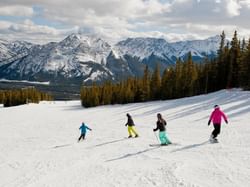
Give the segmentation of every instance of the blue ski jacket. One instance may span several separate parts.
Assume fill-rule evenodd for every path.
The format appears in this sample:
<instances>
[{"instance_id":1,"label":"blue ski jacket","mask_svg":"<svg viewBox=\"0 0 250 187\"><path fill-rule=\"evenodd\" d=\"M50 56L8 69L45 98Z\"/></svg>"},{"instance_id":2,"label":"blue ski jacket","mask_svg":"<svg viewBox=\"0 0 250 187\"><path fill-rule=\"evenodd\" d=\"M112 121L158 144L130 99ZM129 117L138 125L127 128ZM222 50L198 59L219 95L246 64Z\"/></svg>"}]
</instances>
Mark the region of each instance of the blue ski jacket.
<instances>
[{"instance_id":1,"label":"blue ski jacket","mask_svg":"<svg viewBox=\"0 0 250 187\"><path fill-rule=\"evenodd\" d=\"M79 129L81 130L81 134L86 134L87 128L89 130L93 130L91 129L83 123L82 124Z\"/></svg>"}]
</instances>

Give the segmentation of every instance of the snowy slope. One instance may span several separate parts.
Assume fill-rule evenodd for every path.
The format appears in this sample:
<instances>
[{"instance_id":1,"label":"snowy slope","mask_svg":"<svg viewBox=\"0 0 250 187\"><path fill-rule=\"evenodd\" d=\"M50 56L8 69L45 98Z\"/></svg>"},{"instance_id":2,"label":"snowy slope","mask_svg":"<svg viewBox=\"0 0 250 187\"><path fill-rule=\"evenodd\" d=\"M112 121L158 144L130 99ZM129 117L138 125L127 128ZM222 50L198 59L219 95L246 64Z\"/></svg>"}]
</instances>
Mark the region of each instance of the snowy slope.
<instances>
[{"instance_id":1,"label":"snowy slope","mask_svg":"<svg viewBox=\"0 0 250 187\"><path fill-rule=\"evenodd\" d=\"M250 93L237 90L223 91L200 96L174 100L123 105L105 106L87 109L82 108L79 101L63 102L45 102L38 104L32 104L10 108L0 108L0 177L1 175L0 186L17 187L62 186L89 186L94 187L109 186L157 186L212 187L216 186L225 187L246 187L250 185L250 128L249 124L250 112ZM207 142L212 127L207 126L208 118L214 104L219 104L228 116L229 120L229 125L223 124L218 144L211 144ZM165 147L150 147L149 144L158 142L152 130L155 126L157 112L161 112L168 123L167 130L172 141L179 144ZM127 131L125 125L127 112L133 116L140 137L136 139L126 139ZM88 133L85 141L77 143L77 139L79 135L79 128L81 121L85 121L94 131Z\"/></svg>"}]
</instances>

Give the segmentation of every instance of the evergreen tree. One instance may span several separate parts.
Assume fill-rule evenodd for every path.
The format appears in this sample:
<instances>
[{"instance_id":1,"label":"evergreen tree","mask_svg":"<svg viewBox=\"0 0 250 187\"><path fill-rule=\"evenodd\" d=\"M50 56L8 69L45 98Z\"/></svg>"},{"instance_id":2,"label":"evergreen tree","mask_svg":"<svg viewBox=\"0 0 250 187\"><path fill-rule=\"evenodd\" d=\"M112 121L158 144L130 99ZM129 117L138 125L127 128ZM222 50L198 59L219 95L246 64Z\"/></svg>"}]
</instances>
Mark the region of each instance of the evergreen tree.
<instances>
[{"instance_id":1,"label":"evergreen tree","mask_svg":"<svg viewBox=\"0 0 250 187\"><path fill-rule=\"evenodd\" d=\"M248 89L250 89L250 37L246 48L243 52L242 56L242 60L240 70L241 79L240 79L241 84L240 85L245 88Z\"/></svg>"},{"instance_id":2,"label":"evergreen tree","mask_svg":"<svg viewBox=\"0 0 250 187\"><path fill-rule=\"evenodd\" d=\"M221 89L225 88L226 84L225 76L226 78L227 76L226 72L227 72L226 66L227 60L226 62L226 57L225 42L226 34L225 36L224 30L221 35L220 34L221 38L220 46L218 52L216 70L217 68L217 76L216 74L217 80L217 89Z\"/></svg>"},{"instance_id":3,"label":"evergreen tree","mask_svg":"<svg viewBox=\"0 0 250 187\"><path fill-rule=\"evenodd\" d=\"M159 65L157 62L157 65L152 75L150 83L150 87L151 99L155 100L160 99L161 82L161 78L160 73Z\"/></svg>"},{"instance_id":4,"label":"evergreen tree","mask_svg":"<svg viewBox=\"0 0 250 187\"><path fill-rule=\"evenodd\" d=\"M237 31L235 31L234 35L231 42L231 46L229 54L229 58L230 62L229 68L228 83L227 82L228 88L237 87L239 86L239 69L240 51L240 47L237 36Z\"/></svg>"},{"instance_id":5,"label":"evergreen tree","mask_svg":"<svg viewBox=\"0 0 250 187\"><path fill-rule=\"evenodd\" d=\"M107 82L106 82L102 88L101 95L101 104L105 105L110 104L111 104L112 98L112 85L110 84L113 84L109 81Z\"/></svg>"},{"instance_id":6,"label":"evergreen tree","mask_svg":"<svg viewBox=\"0 0 250 187\"><path fill-rule=\"evenodd\" d=\"M225 44L225 40L226 36L224 30L220 36L221 38L219 49L217 53L218 56L217 57L218 61L221 62L223 61L224 53Z\"/></svg>"},{"instance_id":7,"label":"evergreen tree","mask_svg":"<svg viewBox=\"0 0 250 187\"><path fill-rule=\"evenodd\" d=\"M146 101L150 99L149 96L148 94L147 96L147 92L145 92L146 88L145 91L143 88L143 80L139 79L136 79L136 83L135 84L136 86L134 96L134 101L137 102L141 102ZM150 86L149 89L150 91Z\"/></svg>"},{"instance_id":8,"label":"evergreen tree","mask_svg":"<svg viewBox=\"0 0 250 187\"><path fill-rule=\"evenodd\" d=\"M130 103L134 102L134 95L135 97L134 90L135 90L133 86L133 81L130 77L126 82L125 89L124 97L124 101L122 102L126 103Z\"/></svg>"},{"instance_id":9,"label":"evergreen tree","mask_svg":"<svg viewBox=\"0 0 250 187\"><path fill-rule=\"evenodd\" d=\"M27 101L35 103L37 103L42 99L42 95L47 96L45 97L51 100L52 100L52 97L47 94L40 92L34 88L23 88L25 89L18 90L14 90L4 91L3 95L4 97L4 99L2 99L4 106L5 107L15 106L28 103L27 102Z\"/></svg>"},{"instance_id":10,"label":"evergreen tree","mask_svg":"<svg viewBox=\"0 0 250 187\"><path fill-rule=\"evenodd\" d=\"M4 91L0 91L0 104L3 104L5 100L5 92Z\"/></svg>"},{"instance_id":11,"label":"evergreen tree","mask_svg":"<svg viewBox=\"0 0 250 187\"><path fill-rule=\"evenodd\" d=\"M241 46L241 53L244 53L247 49L247 44L245 40L245 38L243 38Z\"/></svg>"},{"instance_id":12,"label":"evergreen tree","mask_svg":"<svg viewBox=\"0 0 250 187\"><path fill-rule=\"evenodd\" d=\"M100 94L99 89L100 88L96 86L96 84L94 84L91 89L91 104L92 106L96 106L100 105L99 96L99 92ZM110 101L107 103L110 104Z\"/></svg>"},{"instance_id":13,"label":"evergreen tree","mask_svg":"<svg viewBox=\"0 0 250 187\"><path fill-rule=\"evenodd\" d=\"M183 67L182 78L184 82L183 89L184 94L185 92L185 96L189 96L193 95L194 91L194 88L195 82L197 79L197 70L195 68L192 58L191 51L190 53L189 51L187 60L188 61L184 62Z\"/></svg>"},{"instance_id":14,"label":"evergreen tree","mask_svg":"<svg viewBox=\"0 0 250 187\"><path fill-rule=\"evenodd\" d=\"M162 99L168 99L175 98L175 72L173 67L169 68L168 68L164 70L162 78L162 88L161 86Z\"/></svg>"},{"instance_id":15,"label":"evergreen tree","mask_svg":"<svg viewBox=\"0 0 250 187\"><path fill-rule=\"evenodd\" d=\"M164 99L168 99L169 94L168 89L169 91L168 83L169 79L168 81L168 73L169 69L167 68L166 68L163 73L162 77L161 92L161 98Z\"/></svg>"},{"instance_id":16,"label":"evergreen tree","mask_svg":"<svg viewBox=\"0 0 250 187\"><path fill-rule=\"evenodd\" d=\"M179 57L176 62L175 69L176 78L175 79L175 94L176 98L182 97L184 95L183 90L184 83L182 77L183 69L182 71L183 67L183 63Z\"/></svg>"},{"instance_id":17,"label":"evergreen tree","mask_svg":"<svg viewBox=\"0 0 250 187\"><path fill-rule=\"evenodd\" d=\"M141 98L142 100L140 101L145 101L149 100L150 96L150 73L147 65L144 70L143 78L142 87L142 94Z\"/></svg>"}]
</instances>

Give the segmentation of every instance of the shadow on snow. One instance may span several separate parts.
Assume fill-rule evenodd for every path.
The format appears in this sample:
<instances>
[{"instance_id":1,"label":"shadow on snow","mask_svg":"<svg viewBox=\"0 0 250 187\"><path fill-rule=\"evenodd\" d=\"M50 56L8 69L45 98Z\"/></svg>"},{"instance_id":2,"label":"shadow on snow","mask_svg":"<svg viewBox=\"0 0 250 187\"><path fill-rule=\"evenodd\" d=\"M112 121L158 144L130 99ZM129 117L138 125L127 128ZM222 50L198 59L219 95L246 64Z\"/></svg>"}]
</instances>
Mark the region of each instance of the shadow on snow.
<instances>
[{"instance_id":1,"label":"shadow on snow","mask_svg":"<svg viewBox=\"0 0 250 187\"><path fill-rule=\"evenodd\" d=\"M71 146L73 144L62 144L64 145L60 145L52 147L53 148L55 149L65 147Z\"/></svg>"},{"instance_id":2,"label":"shadow on snow","mask_svg":"<svg viewBox=\"0 0 250 187\"><path fill-rule=\"evenodd\" d=\"M146 152L154 150L160 148L160 147L161 146L147 149L140 151L139 151L135 153L126 154L126 155L116 158L104 161L106 162L117 161L118 160L125 159L129 157L135 156Z\"/></svg>"},{"instance_id":3,"label":"shadow on snow","mask_svg":"<svg viewBox=\"0 0 250 187\"><path fill-rule=\"evenodd\" d=\"M105 145L112 144L118 142L127 140L129 138L124 138L116 140L106 142L99 144L95 145L94 147L104 146Z\"/></svg>"},{"instance_id":4,"label":"shadow on snow","mask_svg":"<svg viewBox=\"0 0 250 187\"><path fill-rule=\"evenodd\" d=\"M203 143L189 145L181 148L176 149L170 152L172 153L176 152L183 151L190 149L196 148L204 145L210 142L206 140L207 141L201 142Z\"/></svg>"}]
</instances>

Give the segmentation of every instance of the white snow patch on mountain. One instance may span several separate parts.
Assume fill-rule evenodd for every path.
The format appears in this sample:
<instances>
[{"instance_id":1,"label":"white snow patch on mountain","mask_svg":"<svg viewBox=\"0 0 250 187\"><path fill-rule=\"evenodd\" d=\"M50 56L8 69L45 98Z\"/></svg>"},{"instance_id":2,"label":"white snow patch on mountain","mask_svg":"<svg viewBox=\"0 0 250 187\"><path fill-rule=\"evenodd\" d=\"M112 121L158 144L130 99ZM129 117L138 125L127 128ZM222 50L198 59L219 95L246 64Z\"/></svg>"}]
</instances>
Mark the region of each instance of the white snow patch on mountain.
<instances>
[{"instance_id":1,"label":"white snow patch on mountain","mask_svg":"<svg viewBox=\"0 0 250 187\"><path fill-rule=\"evenodd\" d=\"M34 81L20 80L14 80L0 79L0 82L11 82L15 83L16 82L22 83L37 84L44 85L48 85L51 83L49 82L40 82Z\"/></svg>"},{"instance_id":2,"label":"white snow patch on mountain","mask_svg":"<svg viewBox=\"0 0 250 187\"><path fill-rule=\"evenodd\" d=\"M129 55L133 56L134 57L138 57L142 60L149 57L149 56L153 54L162 58L165 58L163 54L172 56L175 51L174 50L164 39L150 38L127 38L129 39L120 42L116 44L115 49L115 50L120 56Z\"/></svg>"},{"instance_id":3,"label":"white snow patch on mountain","mask_svg":"<svg viewBox=\"0 0 250 187\"><path fill-rule=\"evenodd\" d=\"M175 56L180 57L184 56L185 55L189 52L194 56L204 57L204 55L215 54L219 48L220 40L221 40L220 36L213 36L215 37L211 37L205 40L201 40L183 41L179 42L171 43L171 45L176 51L176 52Z\"/></svg>"},{"instance_id":4,"label":"white snow patch on mountain","mask_svg":"<svg viewBox=\"0 0 250 187\"><path fill-rule=\"evenodd\" d=\"M105 72L103 72L98 70L92 73L91 74L88 78L83 81L83 82L92 81L94 82L97 81L101 80L103 77L107 77L109 75Z\"/></svg>"}]
</instances>

